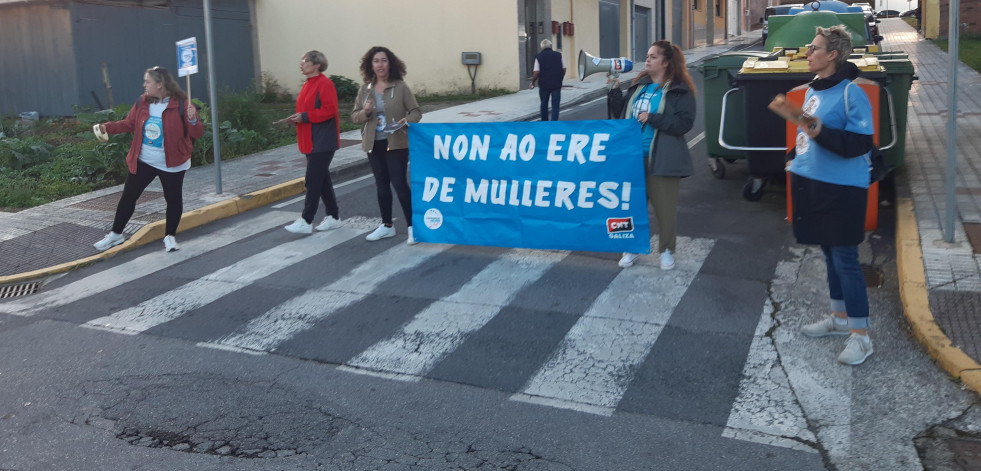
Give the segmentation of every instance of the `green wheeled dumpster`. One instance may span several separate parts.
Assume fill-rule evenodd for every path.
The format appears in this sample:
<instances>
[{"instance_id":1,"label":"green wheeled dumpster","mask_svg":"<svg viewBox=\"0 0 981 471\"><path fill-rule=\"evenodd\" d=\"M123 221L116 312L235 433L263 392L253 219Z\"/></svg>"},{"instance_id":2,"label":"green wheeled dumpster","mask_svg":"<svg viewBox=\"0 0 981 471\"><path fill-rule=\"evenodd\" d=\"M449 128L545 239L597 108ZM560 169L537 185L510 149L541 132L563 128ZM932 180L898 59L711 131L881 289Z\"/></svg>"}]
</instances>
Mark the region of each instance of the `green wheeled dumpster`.
<instances>
[{"instance_id":1,"label":"green wheeled dumpster","mask_svg":"<svg viewBox=\"0 0 981 471\"><path fill-rule=\"evenodd\" d=\"M914 67L906 54L884 53L876 55L879 65L885 69L886 80L887 100L880 100L880 116L892 116L892 123L881 119L880 126L880 145L887 168L894 169L904 165L909 92L913 81L917 79L914 72ZM893 134L893 124L896 130Z\"/></svg>"},{"instance_id":2,"label":"green wheeled dumpster","mask_svg":"<svg viewBox=\"0 0 981 471\"><path fill-rule=\"evenodd\" d=\"M783 162L786 149L784 121L766 108L774 96L811 81L815 76L809 71L803 47L812 40L816 26L828 27L843 24L849 28L855 48L849 59L859 67L862 76L881 85L879 143L888 167L895 168L903 165L908 96L914 75L912 65L905 54L880 52L878 46L864 42L863 14L806 11L786 18L775 18L766 44L780 44L769 53L752 53L742 52L710 58L699 68L704 77L706 136L710 166L717 177L722 178L725 173L723 161L746 160L750 176L743 190L743 197L751 201L759 200L768 181L782 182L783 169ZM737 67L738 58L745 59L742 65Z\"/></svg>"},{"instance_id":3,"label":"green wheeled dumpster","mask_svg":"<svg viewBox=\"0 0 981 471\"><path fill-rule=\"evenodd\" d=\"M746 157L745 151L724 148L720 143L719 135L723 98L727 91L733 88L735 75L747 59L767 57L769 53L758 51L742 51L738 52L729 52L707 58L697 67L703 78L703 87L706 143L710 167L714 176L721 179L726 176L725 162L732 162ZM743 114L745 103L742 95L734 95L728 101L729 106L725 118L727 124L723 140L736 146L746 146L746 125Z\"/></svg>"}]
</instances>

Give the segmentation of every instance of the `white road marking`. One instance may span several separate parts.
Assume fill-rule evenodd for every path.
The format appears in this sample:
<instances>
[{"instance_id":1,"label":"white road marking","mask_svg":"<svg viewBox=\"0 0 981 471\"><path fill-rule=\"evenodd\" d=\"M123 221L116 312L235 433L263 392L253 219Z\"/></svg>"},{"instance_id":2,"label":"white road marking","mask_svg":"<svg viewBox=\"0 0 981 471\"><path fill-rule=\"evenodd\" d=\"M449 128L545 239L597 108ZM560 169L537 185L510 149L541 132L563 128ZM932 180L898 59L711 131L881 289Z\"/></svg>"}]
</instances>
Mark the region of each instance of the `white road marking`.
<instances>
[{"instance_id":1,"label":"white road marking","mask_svg":"<svg viewBox=\"0 0 981 471\"><path fill-rule=\"evenodd\" d=\"M842 365L836 361L836 356L844 346L844 337L809 339L798 333L799 326L814 321L818 318L780 317L795 313L813 311L819 312L828 305L826 290L808 290L802 292L798 285L803 280L822 280L826 278L825 264L821 252L813 248L793 247L794 260L779 263L770 289L773 302L781 305L781 311L776 314L781 326L772 332L772 342L779 355L779 362L786 374L790 387L812 430L817 430L817 440L834 461L846 458L854 452L851 435L853 415L853 375L860 374L855 368ZM826 285L816 284L826 289Z\"/></svg>"},{"instance_id":2,"label":"white road marking","mask_svg":"<svg viewBox=\"0 0 981 471\"><path fill-rule=\"evenodd\" d=\"M688 141L687 145L690 150L692 148L705 138L705 133L701 132L689 141Z\"/></svg>"},{"instance_id":3,"label":"white road marking","mask_svg":"<svg viewBox=\"0 0 981 471\"><path fill-rule=\"evenodd\" d=\"M675 269L671 271L660 270L658 256L644 256L616 277L571 329L552 355L531 379L521 392L512 396L513 400L540 403L608 416L615 409L632 379L636 367L644 361L672 313L698 272L715 242L710 240L679 237Z\"/></svg>"},{"instance_id":4,"label":"white road marking","mask_svg":"<svg viewBox=\"0 0 981 471\"><path fill-rule=\"evenodd\" d=\"M283 342L308 329L321 320L344 308L369 296L377 286L401 272L411 269L451 246L442 244L422 244L414 246L399 244L363 263L341 279L325 287L308 291L281 304L251 321L238 332L212 342L201 342L200 346L210 347L214 345L230 346L257 351L272 351Z\"/></svg>"},{"instance_id":5,"label":"white road marking","mask_svg":"<svg viewBox=\"0 0 981 471\"><path fill-rule=\"evenodd\" d=\"M191 310L204 306L257 280L328 250L365 232L367 228L346 223L339 228L323 233L317 233L270 249L247 258L132 307L88 322L83 326L132 334L136 334L158 325L175 319Z\"/></svg>"},{"instance_id":6,"label":"white road marking","mask_svg":"<svg viewBox=\"0 0 981 471\"><path fill-rule=\"evenodd\" d=\"M504 254L497 260L486 267L455 293L434 303L418 314L395 335L374 345L346 363L346 370L356 372L380 372L401 374L403 378L417 380L443 358L462 344L471 333L481 328L502 310L520 290L537 280L553 266L567 256L569 252L549 251L514 250Z\"/></svg>"},{"instance_id":7,"label":"white road marking","mask_svg":"<svg viewBox=\"0 0 981 471\"><path fill-rule=\"evenodd\" d=\"M94 295L148 275L278 226L285 225L292 219L284 212L265 213L261 218L252 218L218 231L182 241L182 249L175 252L166 252L162 250L141 256L133 260L94 274L79 280L49 291L45 291L17 302L0 304L0 312L29 316L42 310L64 305Z\"/></svg>"},{"instance_id":8,"label":"white road marking","mask_svg":"<svg viewBox=\"0 0 981 471\"><path fill-rule=\"evenodd\" d=\"M758 323L743 372L743 378L740 383L739 393L734 402L722 436L769 445L816 453L816 449L806 443L816 443L815 435L810 431L802 409L798 404L774 346L767 334L774 325L772 318L773 304L768 300Z\"/></svg>"}]
</instances>

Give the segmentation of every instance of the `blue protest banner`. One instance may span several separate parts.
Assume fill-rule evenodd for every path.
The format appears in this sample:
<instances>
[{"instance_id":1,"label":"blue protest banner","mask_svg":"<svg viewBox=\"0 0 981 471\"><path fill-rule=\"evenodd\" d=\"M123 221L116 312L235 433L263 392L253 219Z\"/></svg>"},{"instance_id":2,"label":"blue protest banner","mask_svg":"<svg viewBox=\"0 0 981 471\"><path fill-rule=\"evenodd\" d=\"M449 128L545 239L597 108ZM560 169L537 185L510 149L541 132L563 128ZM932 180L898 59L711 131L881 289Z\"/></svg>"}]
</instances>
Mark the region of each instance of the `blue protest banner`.
<instances>
[{"instance_id":1,"label":"blue protest banner","mask_svg":"<svg viewBox=\"0 0 981 471\"><path fill-rule=\"evenodd\" d=\"M423 242L523 248L650 253L650 237L639 123L634 120L602 120L498 123L419 123L409 125L414 238Z\"/></svg>"}]
</instances>

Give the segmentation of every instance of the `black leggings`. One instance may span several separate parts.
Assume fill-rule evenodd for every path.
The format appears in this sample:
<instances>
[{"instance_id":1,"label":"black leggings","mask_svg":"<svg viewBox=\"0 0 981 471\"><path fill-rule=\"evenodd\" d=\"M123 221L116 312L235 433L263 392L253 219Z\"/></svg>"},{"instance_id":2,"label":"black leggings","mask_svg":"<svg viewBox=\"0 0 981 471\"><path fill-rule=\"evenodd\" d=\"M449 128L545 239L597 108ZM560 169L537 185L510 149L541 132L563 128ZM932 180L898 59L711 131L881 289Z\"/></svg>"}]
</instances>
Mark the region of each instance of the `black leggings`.
<instances>
[{"instance_id":1,"label":"black leggings","mask_svg":"<svg viewBox=\"0 0 981 471\"><path fill-rule=\"evenodd\" d=\"M305 181L306 192L304 208L300 216L308 223L313 223L319 204L318 199L323 201L327 215L339 220L339 210L330 175L329 167L334 156L334 151L328 152L306 154L307 163Z\"/></svg>"},{"instance_id":2,"label":"black leggings","mask_svg":"<svg viewBox=\"0 0 981 471\"><path fill-rule=\"evenodd\" d=\"M408 176L409 149L397 149L387 150L387 139L375 140L372 152L367 155L375 180L377 192L377 196L383 223L387 225L392 225L392 207L393 201L392 188L394 188L401 206L408 226L412 226L412 218L411 197Z\"/></svg>"},{"instance_id":3,"label":"black leggings","mask_svg":"<svg viewBox=\"0 0 981 471\"><path fill-rule=\"evenodd\" d=\"M185 171L173 172L162 171L143 162L138 160L136 174L129 174L126 179L122 195L117 206L113 224L112 231L118 234L122 234L125 227L135 210L136 203L145 189L156 177L160 178L166 203L166 220L165 235L175 235L183 213L182 187Z\"/></svg>"}]
</instances>

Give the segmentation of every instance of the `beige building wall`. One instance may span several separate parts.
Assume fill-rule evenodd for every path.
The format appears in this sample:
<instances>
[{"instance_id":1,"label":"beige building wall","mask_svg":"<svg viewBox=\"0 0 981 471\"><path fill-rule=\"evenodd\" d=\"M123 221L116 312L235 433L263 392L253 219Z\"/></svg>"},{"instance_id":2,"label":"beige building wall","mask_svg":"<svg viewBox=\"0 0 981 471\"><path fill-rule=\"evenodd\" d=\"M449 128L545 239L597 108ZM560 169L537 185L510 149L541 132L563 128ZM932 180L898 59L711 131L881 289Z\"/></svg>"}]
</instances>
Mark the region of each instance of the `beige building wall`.
<instances>
[{"instance_id":1,"label":"beige building wall","mask_svg":"<svg viewBox=\"0 0 981 471\"><path fill-rule=\"evenodd\" d=\"M418 94L469 93L472 86L467 67L461 64L461 53L475 51L482 54L482 64L477 68L476 85L478 89L496 88L516 91L524 79L521 48L524 25L519 24L519 12L525 8L525 0L422 0L402 1L380 0L255 0L259 67L292 93L299 92L303 77L299 72L299 60L305 52L314 49L324 52L330 64L325 74L343 76L360 83L359 63L363 54L372 46L381 45L392 49L407 65L406 83ZM546 35L563 55L567 68L566 78L576 78L579 50L599 55L599 0L537 0L544 3L545 11L552 17L544 19ZM652 40L657 40L658 0L617 0L620 7L620 56L631 57L632 35L632 4L651 8ZM664 38L672 39L672 28L690 24L687 16L679 23L669 17L664 20ZM574 24L573 34L551 33L551 21ZM665 1L664 15L672 15L672 1L683 2L683 13L690 9L691 0ZM724 27L724 18L719 18L720 30ZM685 28L685 38L691 33Z\"/></svg>"},{"instance_id":2,"label":"beige building wall","mask_svg":"<svg viewBox=\"0 0 981 471\"><path fill-rule=\"evenodd\" d=\"M328 60L327 75L340 75L361 83L359 65L362 56L371 46L387 46L407 64L406 83L418 94L447 93L470 93L471 83L466 66L461 64L461 52L481 52L482 64L477 68L476 87L518 90L519 65L517 41L517 8L514 0L457 1L433 0L391 1L381 0L255 0L261 71L268 73L291 93L299 92L303 77L299 71L299 60L304 53L314 49L323 52Z\"/></svg>"}]
</instances>

